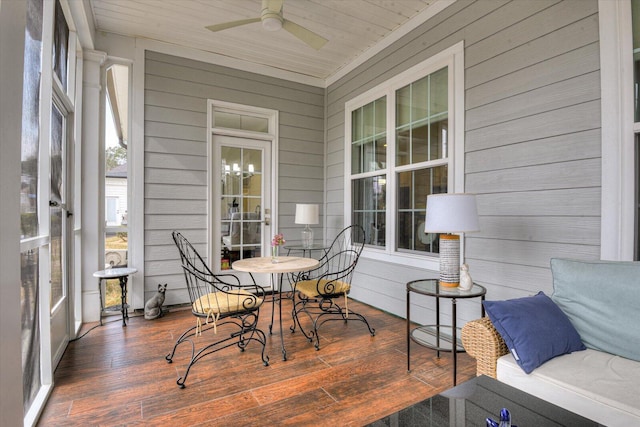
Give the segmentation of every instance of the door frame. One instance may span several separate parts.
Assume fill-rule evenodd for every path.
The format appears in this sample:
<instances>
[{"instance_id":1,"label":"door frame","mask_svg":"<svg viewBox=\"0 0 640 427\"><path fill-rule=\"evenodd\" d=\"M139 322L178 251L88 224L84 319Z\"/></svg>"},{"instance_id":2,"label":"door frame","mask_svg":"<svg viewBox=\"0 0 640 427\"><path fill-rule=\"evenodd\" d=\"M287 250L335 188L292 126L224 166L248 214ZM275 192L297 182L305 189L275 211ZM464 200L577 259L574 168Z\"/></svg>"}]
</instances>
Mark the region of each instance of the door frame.
<instances>
[{"instance_id":1,"label":"door frame","mask_svg":"<svg viewBox=\"0 0 640 427\"><path fill-rule=\"evenodd\" d=\"M218 151L213 145L214 136L226 136L266 141L270 143L271 149L271 160L270 167L271 171L269 192L271 211L269 215L271 230L278 230L278 165L279 139L278 135L279 121L279 112L275 110L229 102L209 99L207 103L207 256L213 272L217 270L214 265L214 260L219 258L214 252L216 231L213 222L215 209L214 207L216 190L218 182L216 178L220 174L219 165ZM214 121L214 112L223 112L267 119L268 123L267 132L260 132L220 127L216 127Z\"/></svg>"}]
</instances>

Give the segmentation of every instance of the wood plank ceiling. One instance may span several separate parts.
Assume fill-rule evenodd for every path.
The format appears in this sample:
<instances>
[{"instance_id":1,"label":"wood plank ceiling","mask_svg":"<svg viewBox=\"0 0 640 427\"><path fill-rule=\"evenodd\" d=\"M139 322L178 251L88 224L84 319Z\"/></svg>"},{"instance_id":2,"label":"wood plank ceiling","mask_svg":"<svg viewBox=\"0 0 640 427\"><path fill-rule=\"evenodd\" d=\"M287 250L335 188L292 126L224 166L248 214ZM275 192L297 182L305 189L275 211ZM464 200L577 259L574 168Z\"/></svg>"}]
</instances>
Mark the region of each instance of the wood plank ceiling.
<instances>
[{"instance_id":1,"label":"wood plank ceiling","mask_svg":"<svg viewBox=\"0 0 640 427\"><path fill-rule=\"evenodd\" d=\"M261 12L261 0L90 0L96 30L128 36L144 38L218 54L226 57L290 72L323 80L328 79L362 55L405 26L413 24L430 7L441 0L284 0L284 17L330 40L318 52L283 30L268 33L258 22L213 33L204 26L242 19L259 17Z\"/></svg>"}]
</instances>

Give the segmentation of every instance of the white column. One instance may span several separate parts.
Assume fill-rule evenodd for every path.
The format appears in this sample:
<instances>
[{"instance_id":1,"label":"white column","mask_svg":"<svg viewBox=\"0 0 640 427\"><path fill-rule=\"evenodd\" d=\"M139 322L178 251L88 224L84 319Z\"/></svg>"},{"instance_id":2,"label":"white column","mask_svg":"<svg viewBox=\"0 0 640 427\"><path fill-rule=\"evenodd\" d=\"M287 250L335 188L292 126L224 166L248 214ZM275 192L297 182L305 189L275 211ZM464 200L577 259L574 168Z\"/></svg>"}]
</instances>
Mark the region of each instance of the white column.
<instances>
[{"instance_id":1,"label":"white column","mask_svg":"<svg viewBox=\"0 0 640 427\"><path fill-rule=\"evenodd\" d=\"M0 425L14 426L23 425L23 402L21 344L21 314L20 237L21 133L25 27L26 23L26 2L18 1L1 1L0 6L0 84L0 139L2 146L0 153L0 226L0 295L0 369Z\"/></svg>"},{"instance_id":2,"label":"white column","mask_svg":"<svg viewBox=\"0 0 640 427\"><path fill-rule=\"evenodd\" d=\"M599 0L601 100L602 181L601 194L601 260L633 261L634 251L635 209L635 169L633 117L633 54L631 11L631 2L627 0L615 1Z\"/></svg>"},{"instance_id":3,"label":"white column","mask_svg":"<svg viewBox=\"0 0 640 427\"><path fill-rule=\"evenodd\" d=\"M104 269L104 224L100 224L100 220L104 215L104 191L102 181L104 174L104 142L101 135L103 110L101 100L101 67L107 56L104 52L94 51L83 51L83 58L84 69L83 74L82 129L82 200L81 204L82 214L82 317L84 322L98 321L100 313L100 297L98 291L98 281L93 276L93 272Z\"/></svg>"}]
</instances>

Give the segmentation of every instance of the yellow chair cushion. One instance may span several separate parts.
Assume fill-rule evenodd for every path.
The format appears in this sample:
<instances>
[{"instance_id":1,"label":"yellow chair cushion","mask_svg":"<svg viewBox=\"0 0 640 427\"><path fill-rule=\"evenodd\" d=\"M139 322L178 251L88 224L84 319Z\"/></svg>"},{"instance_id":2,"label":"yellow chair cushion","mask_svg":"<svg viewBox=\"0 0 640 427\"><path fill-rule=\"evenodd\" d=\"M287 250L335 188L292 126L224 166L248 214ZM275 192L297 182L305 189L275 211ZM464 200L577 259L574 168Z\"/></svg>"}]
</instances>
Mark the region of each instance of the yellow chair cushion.
<instances>
[{"instance_id":1,"label":"yellow chair cushion","mask_svg":"<svg viewBox=\"0 0 640 427\"><path fill-rule=\"evenodd\" d=\"M263 298L258 298L254 295L244 290L233 290L228 293L224 292L213 292L202 296L192 304L193 311L199 313L211 315L217 315L257 308L263 303Z\"/></svg>"},{"instance_id":2,"label":"yellow chair cushion","mask_svg":"<svg viewBox=\"0 0 640 427\"><path fill-rule=\"evenodd\" d=\"M301 292L309 298L314 298L320 296L317 289L321 289L321 294L341 294L349 292L350 288L350 284L342 281L337 280L333 281L325 279L318 280L309 280L301 281L296 284L296 290ZM333 290L327 289L327 285L334 288Z\"/></svg>"}]
</instances>

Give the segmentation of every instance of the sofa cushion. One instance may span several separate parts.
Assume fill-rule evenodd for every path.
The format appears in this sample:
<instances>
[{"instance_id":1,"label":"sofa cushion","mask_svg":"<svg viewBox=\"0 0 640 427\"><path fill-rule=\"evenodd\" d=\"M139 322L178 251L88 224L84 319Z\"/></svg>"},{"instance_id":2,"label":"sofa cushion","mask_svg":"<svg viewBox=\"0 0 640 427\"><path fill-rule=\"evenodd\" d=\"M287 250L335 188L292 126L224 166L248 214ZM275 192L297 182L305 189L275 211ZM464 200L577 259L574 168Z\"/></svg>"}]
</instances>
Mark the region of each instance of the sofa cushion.
<instances>
[{"instance_id":1,"label":"sofa cushion","mask_svg":"<svg viewBox=\"0 0 640 427\"><path fill-rule=\"evenodd\" d=\"M493 324L504 340L515 359L525 372L529 373L545 362L557 356L585 349L579 335L566 316L551 299L542 292L534 296L502 301L484 301L484 307Z\"/></svg>"},{"instance_id":2,"label":"sofa cushion","mask_svg":"<svg viewBox=\"0 0 640 427\"><path fill-rule=\"evenodd\" d=\"M500 357L497 364L497 379L523 391L602 424L612 427L624 427L640 425L640 382L636 380L640 375L640 363L621 357L591 349L557 357L549 361L530 374L524 374L510 354Z\"/></svg>"},{"instance_id":3,"label":"sofa cushion","mask_svg":"<svg viewBox=\"0 0 640 427\"><path fill-rule=\"evenodd\" d=\"M640 300L640 262L584 261L561 259L551 259L554 290L552 299L568 317L580 335L582 340L587 347L614 354L640 362L640 311L638 307Z\"/></svg>"}]
</instances>

